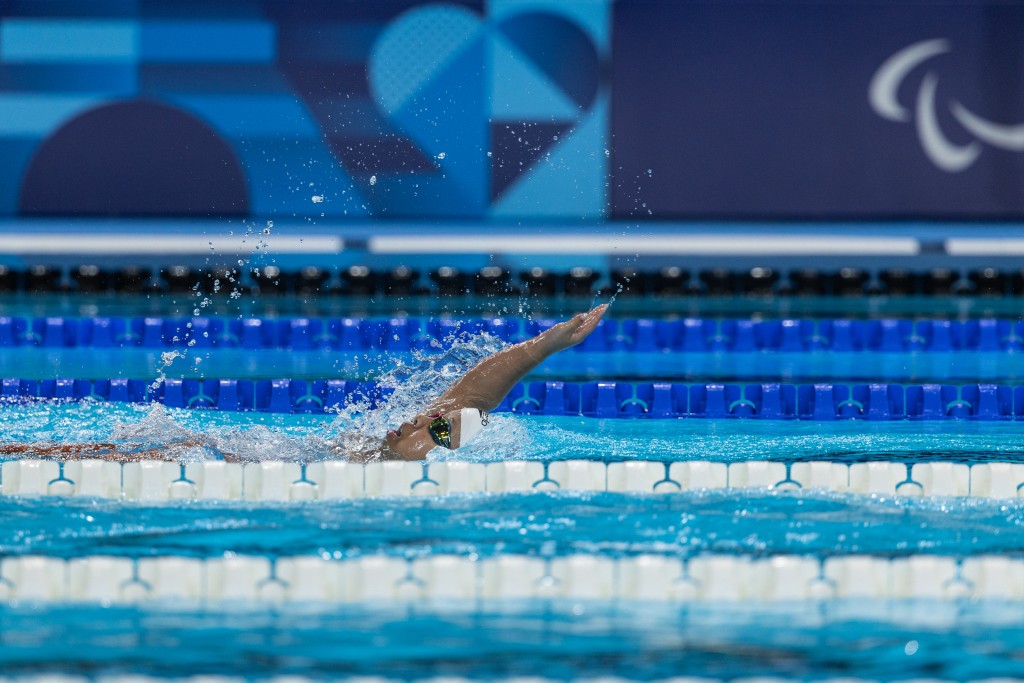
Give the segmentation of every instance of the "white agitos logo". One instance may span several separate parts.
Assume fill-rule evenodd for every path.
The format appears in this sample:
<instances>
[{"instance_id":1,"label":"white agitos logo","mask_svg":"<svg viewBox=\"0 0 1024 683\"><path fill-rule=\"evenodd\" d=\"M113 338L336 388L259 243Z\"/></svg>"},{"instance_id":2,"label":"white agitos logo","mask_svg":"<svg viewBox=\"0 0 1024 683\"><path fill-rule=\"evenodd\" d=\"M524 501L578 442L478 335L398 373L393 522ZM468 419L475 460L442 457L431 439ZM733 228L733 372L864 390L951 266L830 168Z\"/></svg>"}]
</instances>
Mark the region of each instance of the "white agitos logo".
<instances>
[{"instance_id":1,"label":"white agitos logo","mask_svg":"<svg viewBox=\"0 0 1024 683\"><path fill-rule=\"evenodd\" d=\"M936 108L936 93L938 78L934 71L929 70L921 82L913 109L913 119L919 140L926 155L939 168L950 173L962 171L970 167L982 152L983 144L1009 151L1024 152L1024 124L1008 125L991 122L973 113L957 100L951 100L949 107L953 117L976 139L965 145L959 145L949 140L940 128ZM915 43L897 52L884 62L873 76L869 88L869 100L873 109L881 116L894 122L910 122L912 113L898 101L898 92L901 84L914 68L935 56L950 51L951 45L946 39L935 39Z\"/></svg>"}]
</instances>

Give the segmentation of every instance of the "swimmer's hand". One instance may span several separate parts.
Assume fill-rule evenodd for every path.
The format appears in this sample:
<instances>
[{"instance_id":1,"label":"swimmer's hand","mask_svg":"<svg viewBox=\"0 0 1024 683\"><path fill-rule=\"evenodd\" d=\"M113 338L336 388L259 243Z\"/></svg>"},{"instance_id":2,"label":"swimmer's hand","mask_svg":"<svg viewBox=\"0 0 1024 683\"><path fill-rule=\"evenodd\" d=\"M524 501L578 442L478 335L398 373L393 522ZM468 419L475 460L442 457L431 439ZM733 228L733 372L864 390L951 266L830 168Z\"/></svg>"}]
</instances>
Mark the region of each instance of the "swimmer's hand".
<instances>
[{"instance_id":1,"label":"swimmer's hand","mask_svg":"<svg viewBox=\"0 0 1024 683\"><path fill-rule=\"evenodd\" d=\"M555 350L564 350L580 343L593 332L608 308L608 304L602 304L584 313L578 314L569 320L556 324L543 333L544 341L552 345Z\"/></svg>"}]
</instances>

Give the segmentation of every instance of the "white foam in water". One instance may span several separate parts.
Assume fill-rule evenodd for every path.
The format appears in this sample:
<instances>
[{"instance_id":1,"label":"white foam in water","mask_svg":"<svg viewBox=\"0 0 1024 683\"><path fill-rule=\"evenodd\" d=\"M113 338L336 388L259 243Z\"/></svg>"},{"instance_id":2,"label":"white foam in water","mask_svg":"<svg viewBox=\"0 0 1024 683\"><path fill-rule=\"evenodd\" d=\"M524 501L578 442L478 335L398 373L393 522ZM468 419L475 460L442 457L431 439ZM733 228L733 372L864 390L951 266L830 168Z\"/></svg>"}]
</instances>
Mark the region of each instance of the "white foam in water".
<instances>
[{"instance_id":1,"label":"white foam in water","mask_svg":"<svg viewBox=\"0 0 1024 683\"><path fill-rule=\"evenodd\" d=\"M372 408L367 400L352 401L336 408L336 417L321 418L321 422L287 430L274 423L288 417L259 413L219 413L167 408L159 404L137 405L96 402L60 403L41 401L15 404L10 407L18 414L5 436L6 440L39 443L117 443L130 453L155 449L182 463L194 463L217 458L219 454L229 454L243 462L285 461L298 463L347 458L349 454L376 454L387 432L420 413L477 362L503 347L505 343L491 334L457 334L424 350L415 350L408 360L396 360L392 368L375 379L380 387L395 390L387 400ZM521 420L508 416L493 416L484 437L455 453L438 448L430 453L431 460L487 460L531 457L531 433ZM185 356L175 351L170 362ZM250 424L256 420L267 420L270 424Z\"/></svg>"},{"instance_id":2,"label":"white foam in water","mask_svg":"<svg viewBox=\"0 0 1024 683\"><path fill-rule=\"evenodd\" d=\"M152 404L147 414L141 420L134 422L116 420L113 426L112 437L113 441L135 444L143 446L193 439L199 436L175 421L166 408L159 404Z\"/></svg>"},{"instance_id":3,"label":"white foam in water","mask_svg":"<svg viewBox=\"0 0 1024 683\"><path fill-rule=\"evenodd\" d=\"M358 453L376 450L387 431L420 414L438 397L477 363L505 346L503 341L488 333L473 334L454 334L439 343L434 342L428 350L412 350L410 360L396 359L392 368L375 379L379 387L395 390L393 394L383 403L371 409L366 401L355 401L338 408L338 436L346 450ZM489 422L486 437L477 439L470 445L458 451L458 459L487 459L488 455L503 457L530 457L521 446L528 441L529 431L517 421L507 417L495 416ZM446 460L454 457L451 452L436 448L429 455L430 460Z\"/></svg>"}]
</instances>

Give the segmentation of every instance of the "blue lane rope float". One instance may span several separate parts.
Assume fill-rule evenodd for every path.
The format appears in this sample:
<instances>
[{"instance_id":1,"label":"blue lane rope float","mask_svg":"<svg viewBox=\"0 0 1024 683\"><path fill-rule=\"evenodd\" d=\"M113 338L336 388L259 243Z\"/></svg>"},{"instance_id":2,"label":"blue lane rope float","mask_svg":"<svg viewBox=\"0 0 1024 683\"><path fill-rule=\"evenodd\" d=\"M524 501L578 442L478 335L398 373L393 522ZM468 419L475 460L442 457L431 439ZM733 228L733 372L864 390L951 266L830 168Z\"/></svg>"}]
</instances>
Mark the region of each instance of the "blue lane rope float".
<instances>
[{"instance_id":1,"label":"blue lane rope float","mask_svg":"<svg viewBox=\"0 0 1024 683\"><path fill-rule=\"evenodd\" d=\"M983 421L1024 420L1024 385L972 384L817 383L813 384L748 383L702 384L604 381L580 382L539 381L518 383L495 412L557 416L581 416L601 418L699 418L832 421L857 418L870 421L967 419ZM36 399L65 400L90 399L123 402L157 402L173 408L183 408L286 413L323 413L355 401L373 407L394 391L368 382L341 380L214 380L168 379L155 385L151 380L117 378L96 380L76 379L0 379L0 400L13 401Z\"/></svg>"},{"instance_id":2,"label":"blue lane rope float","mask_svg":"<svg viewBox=\"0 0 1024 683\"><path fill-rule=\"evenodd\" d=\"M396 352L429 347L432 342L460 334L486 332L509 342L523 340L554 324L555 320L477 319L472 320L405 318L238 318L216 317L174 318L152 317L0 317L0 347L91 348L171 348L175 347L316 350L382 350ZM984 319L966 321L889 319L859 321L842 319L823 320L803 319L765 320L685 318L676 320L624 319L603 320L593 334L575 349L586 352L814 352L900 352L1011 351L1024 350L1024 320Z\"/></svg>"}]
</instances>

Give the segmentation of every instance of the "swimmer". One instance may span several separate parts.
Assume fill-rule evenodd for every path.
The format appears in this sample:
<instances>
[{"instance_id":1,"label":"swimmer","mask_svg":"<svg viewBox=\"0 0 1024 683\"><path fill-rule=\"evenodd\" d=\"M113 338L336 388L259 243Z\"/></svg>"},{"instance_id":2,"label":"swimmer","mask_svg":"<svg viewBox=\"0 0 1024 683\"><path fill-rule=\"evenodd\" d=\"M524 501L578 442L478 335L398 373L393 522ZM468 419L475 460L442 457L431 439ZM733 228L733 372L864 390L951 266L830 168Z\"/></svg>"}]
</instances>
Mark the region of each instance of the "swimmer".
<instances>
[{"instance_id":1,"label":"swimmer","mask_svg":"<svg viewBox=\"0 0 1024 683\"><path fill-rule=\"evenodd\" d=\"M384 460L423 460L435 446L454 450L468 443L486 427L488 413L497 407L516 384L548 357L582 342L596 327L607 309L605 304L551 327L533 338L504 348L480 361L416 417L389 431L382 441L378 437L347 439L332 448L338 456L361 462ZM0 444L0 456L19 455L62 458L101 458L125 462L154 459L177 460L177 455L191 449L204 449L227 461L242 461L236 454L220 451L212 444L201 440L187 439L156 448L131 448L121 444Z\"/></svg>"}]
</instances>

